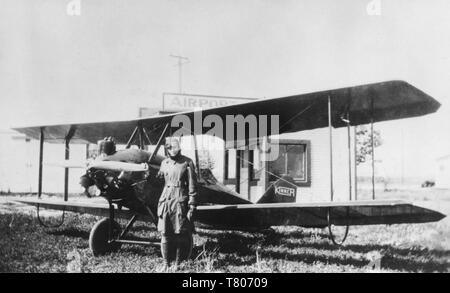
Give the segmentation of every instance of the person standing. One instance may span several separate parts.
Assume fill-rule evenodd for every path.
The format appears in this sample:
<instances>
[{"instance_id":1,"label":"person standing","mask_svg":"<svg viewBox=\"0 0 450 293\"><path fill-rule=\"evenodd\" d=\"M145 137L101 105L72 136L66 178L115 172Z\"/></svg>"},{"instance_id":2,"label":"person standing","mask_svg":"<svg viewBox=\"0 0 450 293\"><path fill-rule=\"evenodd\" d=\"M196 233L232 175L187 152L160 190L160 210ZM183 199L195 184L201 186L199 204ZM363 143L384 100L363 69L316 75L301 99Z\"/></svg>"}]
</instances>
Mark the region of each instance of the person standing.
<instances>
[{"instance_id":1,"label":"person standing","mask_svg":"<svg viewBox=\"0 0 450 293\"><path fill-rule=\"evenodd\" d=\"M170 267L172 261L176 260L176 268L184 260L189 259L192 249L192 234L194 231L193 216L196 208L197 184L197 179L194 165L191 159L181 154L181 148L178 139L174 138L166 138L165 146L168 156L162 161L158 176L163 177L165 181L165 185L159 200L157 213L158 217L158 230L161 234L161 251L166 270Z\"/></svg>"}]
</instances>

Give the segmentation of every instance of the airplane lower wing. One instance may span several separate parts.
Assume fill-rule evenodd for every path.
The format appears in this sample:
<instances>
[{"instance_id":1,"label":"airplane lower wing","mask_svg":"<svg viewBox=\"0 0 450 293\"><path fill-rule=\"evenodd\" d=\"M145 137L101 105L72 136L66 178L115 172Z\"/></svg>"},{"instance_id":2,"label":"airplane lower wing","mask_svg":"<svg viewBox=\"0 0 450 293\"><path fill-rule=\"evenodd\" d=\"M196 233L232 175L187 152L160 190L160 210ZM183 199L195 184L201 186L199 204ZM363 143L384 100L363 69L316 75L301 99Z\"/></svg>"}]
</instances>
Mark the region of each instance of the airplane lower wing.
<instances>
[{"instance_id":1,"label":"airplane lower wing","mask_svg":"<svg viewBox=\"0 0 450 293\"><path fill-rule=\"evenodd\" d=\"M213 227L238 228L266 227L284 225L290 225L306 227L325 227L329 224L327 218L329 214L331 224L340 226L351 225L366 225L412 223L421 223L438 221L446 216L436 211L413 205L412 203L399 200L372 200L368 201L361 201L302 203L279 203L257 204L227 205L198 206L197 220L203 223L207 223Z\"/></svg>"},{"instance_id":2,"label":"airplane lower wing","mask_svg":"<svg viewBox=\"0 0 450 293\"><path fill-rule=\"evenodd\" d=\"M105 217L109 217L109 205L105 203L105 204L89 202L71 202L59 200L53 200L31 199L15 199L12 201L16 202L29 205L38 206L45 209L57 210L73 212L81 214L89 214L97 216ZM130 219L135 213L124 207L120 209L116 208L115 209L114 213L116 218ZM145 220L148 218L145 216L141 216L141 219Z\"/></svg>"},{"instance_id":3,"label":"airplane lower wing","mask_svg":"<svg viewBox=\"0 0 450 293\"><path fill-rule=\"evenodd\" d=\"M351 225L367 225L413 223L422 223L439 221L446 216L436 211L417 206L411 203L400 200L371 200L369 201L360 201L304 203L277 203L255 204L213 205L198 206L196 216L196 222L203 226L219 229L248 229L275 226L287 225L322 228L328 226L328 213L331 224L340 226ZM14 201L43 208L90 214L105 217L109 216L109 209L107 204L80 202L72 202L49 200L19 199ZM120 209L115 208L115 217L130 219L135 213L125 208ZM140 220L149 220L147 216L141 216Z\"/></svg>"}]
</instances>

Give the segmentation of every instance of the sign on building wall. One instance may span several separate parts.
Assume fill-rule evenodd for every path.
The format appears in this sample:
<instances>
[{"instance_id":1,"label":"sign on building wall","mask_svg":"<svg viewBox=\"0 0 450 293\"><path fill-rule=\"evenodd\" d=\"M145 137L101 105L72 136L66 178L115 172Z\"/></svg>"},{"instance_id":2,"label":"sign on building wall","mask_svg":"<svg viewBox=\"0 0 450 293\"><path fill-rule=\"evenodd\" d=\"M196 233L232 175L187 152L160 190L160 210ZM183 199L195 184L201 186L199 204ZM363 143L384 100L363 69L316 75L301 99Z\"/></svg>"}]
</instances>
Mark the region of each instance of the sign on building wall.
<instances>
[{"instance_id":1,"label":"sign on building wall","mask_svg":"<svg viewBox=\"0 0 450 293\"><path fill-rule=\"evenodd\" d=\"M256 99L254 98L232 97L217 96L205 95L183 94L171 93L163 93L163 111L184 111L196 109L200 108L203 109L226 106L236 104L247 102Z\"/></svg>"}]
</instances>

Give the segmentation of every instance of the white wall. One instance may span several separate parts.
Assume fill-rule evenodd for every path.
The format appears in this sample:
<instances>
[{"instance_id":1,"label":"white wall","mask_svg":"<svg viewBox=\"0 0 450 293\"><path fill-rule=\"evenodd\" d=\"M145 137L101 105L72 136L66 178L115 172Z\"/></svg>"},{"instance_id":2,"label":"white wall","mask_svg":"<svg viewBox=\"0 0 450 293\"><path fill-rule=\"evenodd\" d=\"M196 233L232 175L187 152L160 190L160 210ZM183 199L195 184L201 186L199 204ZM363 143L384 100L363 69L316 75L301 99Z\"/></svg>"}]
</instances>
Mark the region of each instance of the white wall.
<instances>
[{"instance_id":1,"label":"white wall","mask_svg":"<svg viewBox=\"0 0 450 293\"><path fill-rule=\"evenodd\" d=\"M2 132L0 135L0 191L5 192L37 192L38 180L39 146L39 142L35 140L25 141L25 138L13 132ZM43 192L62 193L64 189L64 168L44 165L43 172ZM64 145L60 144L52 144L44 143L44 162L54 162L64 160ZM84 173L84 169L71 169L69 172L69 193L76 193L81 191L80 185L78 184L80 176ZM71 145L71 159L85 161L86 148L85 145L74 145Z\"/></svg>"},{"instance_id":2,"label":"white wall","mask_svg":"<svg viewBox=\"0 0 450 293\"><path fill-rule=\"evenodd\" d=\"M311 130L280 135L280 139L289 139L310 140L311 144L311 187L298 187L297 202L315 201L329 201L331 197L330 186L330 164L329 135L328 128ZM349 173L347 139L347 128L341 128L339 129L333 129L333 178L334 200L338 201L348 200L349 196ZM352 185L353 183L353 135L351 136L352 180Z\"/></svg>"}]
</instances>

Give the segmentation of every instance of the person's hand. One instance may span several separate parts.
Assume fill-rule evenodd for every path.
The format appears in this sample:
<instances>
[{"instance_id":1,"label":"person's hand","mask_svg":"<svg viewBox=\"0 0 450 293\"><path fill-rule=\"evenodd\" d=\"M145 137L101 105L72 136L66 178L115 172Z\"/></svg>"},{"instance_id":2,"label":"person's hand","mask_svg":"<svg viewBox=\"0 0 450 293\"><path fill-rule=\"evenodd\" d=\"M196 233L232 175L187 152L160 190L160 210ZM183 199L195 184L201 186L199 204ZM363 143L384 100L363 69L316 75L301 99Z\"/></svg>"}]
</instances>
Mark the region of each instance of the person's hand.
<instances>
[{"instance_id":1,"label":"person's hand","mask_svg":"<svg viewBox=\"0 0 450 293\"><path fill-rule=\"evenodd\" d=\"M190 221L192 221L192 220L194 216L195 208L196 210L195 206L191 205L188 211L187 215L187 219Z\"/></svg>"}]
</instances>

